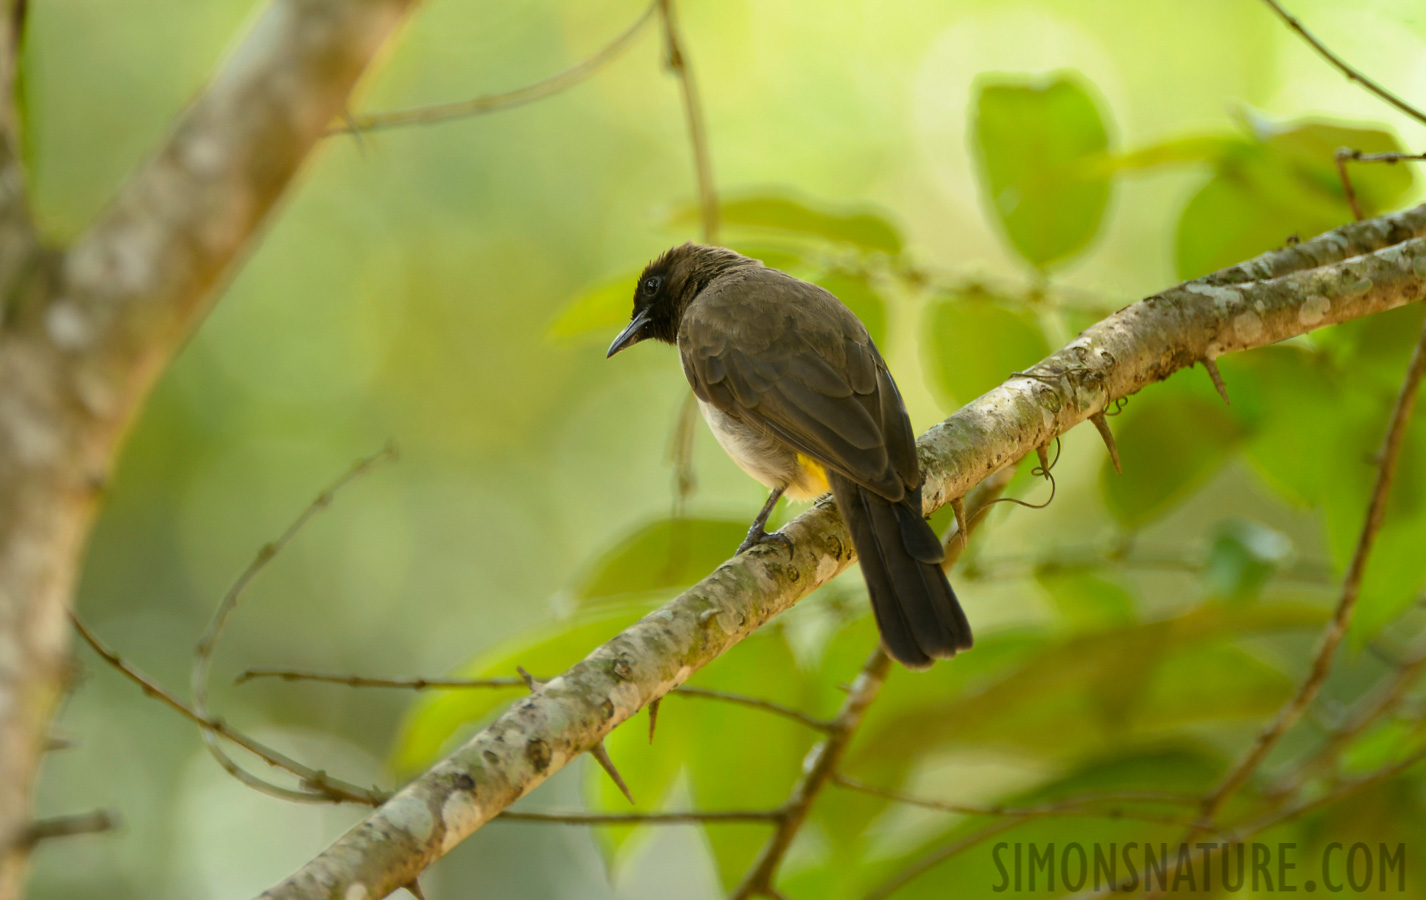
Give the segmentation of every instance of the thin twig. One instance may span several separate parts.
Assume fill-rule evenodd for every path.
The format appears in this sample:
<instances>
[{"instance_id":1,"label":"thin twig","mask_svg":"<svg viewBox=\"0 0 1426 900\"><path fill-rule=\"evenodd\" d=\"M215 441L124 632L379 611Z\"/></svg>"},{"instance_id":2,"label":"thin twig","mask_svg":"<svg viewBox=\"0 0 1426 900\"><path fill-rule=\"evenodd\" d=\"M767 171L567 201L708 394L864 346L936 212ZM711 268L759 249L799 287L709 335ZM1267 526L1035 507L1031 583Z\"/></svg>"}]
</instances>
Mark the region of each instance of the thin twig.
<instances>
[{"instance_id":1,"label":"thin twig","mask_svg":"<svg viewBox=\"0 0 1426 900\"><path fill-rule=\"evenodd\" d=\"M867 709L879 693L892 664L889 657L879 645L871 654L854 683L836 718L828 738L813 748L803 766L804 773L795 786L784 810L777 830L765 845L754 865L731 896L731 900L744 900L767 893L773 889L773 880L780 864L806 819L819 792L832 776L851 739L860 725Z\"/></svg>"},{"instance_id":2,"label":"thin twig","mask_svg":"<svg viewBox=\"0 0 1426 900\"><path fill-rule=\"evenodd\" d=\"M671 696L682 696L712 699L761 710L784 717L818 731L827 732L832 731L833 723L810 715L794 708L759 698L727 692L697 687L681 686L668 694Z\"/></svg>"},{"instance_id":3,"label":"thin twig","mask_svg":"<svg viewBox=\"0 0 1426 900\"><path fill-rule=\"evenodd\" d=\"M516 89L455 102L349 117L346 123L331 130L328 134L360 133L409 125L431 124L484 114L528 104L557 94L578 84L617 58L632 45L660 7L660 0L654 0L628 28L607 45L581 62L550 77Z\"/></svg>"},{"instance_id":4,"label":"thin twig","mask_svg":"<svg viewBox=\"0 0 1426 900\"><path fill-rule=\"evenodd\" d=\"M108 810L98 810L87 813L34 820L21 837L21 841L26 849L31 849L41 841L78 835L100 833L110 831L120 827L122 820L118 813Z\"/></svg>"},{"instance_id":5,"label":"thin twig","mask_svg":"<svg viewBox=\"0 0 1426 900\"><path fill-rule=\"evenodd\" d=\"M692 147L699 198L703 243L716 245L719 240L719 207L702 107L694 78L676 21L672 0L657 0L664 26L666 64L679 80L690 142Z\"/></svg>"},{"instance_id":6,"label":"thin twig","mask_svg":"<svg viewBox=\"0 0 1426 900\"><path fill-rule=\"evenodd\" d=\"M831 723L827 738L812 749L803 764L803 773L794 787L785 806L777 829L764 846L753 866L731 896L731 900L745 900L757 896L776 896L774 881L779 866L807 818L820 791L833 778L849 743L859 728L869 707L878 695L891 666L891 661L879 644L865 663L836 716ZM973 531L981 520L981 515L1008 484L1014 472L1012 466L985 479L966 496L968 527ZM946 558L952 566L967 545L965 540L947 541Z\"/></svg>"},{"instance_id":7,"label":"thin twig","mask_svg":"<svg viewBox=\"0 0 1426 900\"><path fill-rule=\"evenodd\" d=\"M1194 547L1128 545L1121 543L1061 547L1043 555L1027 554L1009 554L978 558L963 570L963 578L976 581L1030 577L1043 572L1072 571L1105 567L1198 574L1207 570L1210 560L1206 550ZM1293 563L1277 571L1273 577L1306 585L1327 586L1334 584L1330 567L1323 561L1307 560Z\"/></svg>"},{"instance_id":8,"label":"thin twig","mask_svg":"<svg viewBox=\"0 0 1426 900\"><path fill-rule=\"evenodd\" d=\"M911 866L898 873L868 893L865 900L883 900L926 871L955 856L980 844L994 836L1019 826L1020 821L1008 818L957 840L932 852Z\"/></svg>"},{"instance_id":9,"label":"thin twig","mask_svg":"<svg viewBox=\"0 0 1426 900\"><path fill-rule=\"evenodd\" d=\"M1193 820L1183 817L1121 807L1095 808L1097 804L1115 802L1118 796L1114 794L1090 794L1033 807L988 807L946 803L874 786L837 774L832 777L832 784L854 791L908 805L957 815L1002 817L1025 820L1032 819L1072 817L1110 819L1191 827L1197 823ZM1195 802L1189 798L1179 798L1176 802L1182 804ZM1157 799L1149 802L1171 802Z\"/></svg>"},{"instance_id":10,"label":"thin twig","mask_svg":"<svg viewBox=\"0 0 1426 900\"><path fill-rule=\"evenodd\" d=\"M464 689L526 687L526 681L515 676L477 679L453 678L431 678L420 676L377 677L352 674L330 673L292 669L253 667L242 672L234 681L235 686L261 678L274 678L290 682L304 681L336 684L356 688L394 688L416 690L439 689Z\"/></svg>"},{"instance_id":11,"label":"thin twig","mask_svg":"<svg viewBox=\"0 0 1426 900\"><path fill-rule=\"evenodd\" d=\"M699 408L696 396L690 389L685 395L677 415L669 446L669 459L674 470L674 497L672 505L672 518L682 519L686 513L687 503L696 489L696 473L693 462L693 455Z\"/></svg>"},{"instance_id":12,"label":"thin twig","mask_svg":"<svg viewBox=\"0 0 1426 900\"><path fill-rule=\"evenodd\" d=\"M1362 74L1334 53L1309 32L1305 28L1294 16L1289 13L1275 0L1263 0L1287 25L1295 31L1327 61L1347 77L1406 115L1426 125L1426 114L1412 106L1379 84Z\"/></svg>"},{"instance_id":13,"label":"thin twig","mask_svg":"<svg viewBox=\"0 0 1426 900\"><path fill-rule=\"evenodd\" d=\"M1414 351L1404 381L1393 408L1387 432L1378 456L1380 463L1364 523L1344 582L1336 609L1313 660L1309 674L1293 696L1258 736L1249 752L1205 799L1202 810L1203 819L1210 822L1222 806L1256 771L1287 730L1297 721L1319 692L1330 671L1337 648L1345 635L1357 601L1366 566L1382 523L1408 423L1426 367L1426 327Z\"/></svg>"},{"instance_id":14,"label":"thin twig","mask_svg":"<svg viewBox=\"0 0 1426 900\"><path fill-rule=\"evenodd\" d=\"M1398 666L1394 674L1370 702L1366 703L1357 715L1331 732L1323 745L1268 791L1269 798L1280 799L1290 797L1298 792L1310 778L1332 766L1351 742L1364 731L1397 708L1426 667L1426 651L1422 651Z\"/></svg>"},{"instance_id":15,"label":"thin twig","mask_svg":"<svg viewBox=\"0 0 1426 900\"><path fill-rule=\"evenodd\" d=\"M454 678L430 678L421 676L401 677L379 677L275 668L248 668L235 679L235 685L262 678L275 678L290 682L305 681L336 684L357 688L377 687L422 690L501 688L526 686L526 682L518 677L470 679ZM818 731L828 731L832 724L791 707L763 699L734 693L690 686L681 686L669 693L676 695L717 700L761 710L788 718Z\"/></svg>"},{"instance_id":16,"label":"thin twig","mask_svg":"<svg viewBox=\"0 0 1426 900\"><path fill-rule=\"evenodd\" d=\"M660 813L591 814L587 813L556 813L505 811L499 814L498 820L577 825L679 824L732 823L754 823L777 822L783 815L783 809L767 810L691 811Z\"/></svg>"},{"instance_id":17,"label":"thin twig","mask_svg":"<svg viewBox=\"0 0 1426 900\"><path fill-rule=\"evenodd\" d=\"M1176 876L1185 863L1195 865L1210 853L1227 844L1241 843L1259 833L1294 820L1316 810L1341 801L1355 794L1389 780L1426 759L1426 747L1422 747L1400 760L1357 778L1342 782L1333 789L1316 797L1286 808L1279 808L1255 819L1225 829L1215 829L1216 842L1207 849L1199 849L1190 857L1180 853L1172 867L1157 879L1162 886L1176 883ZM1113 896L1121 892L1124 885L1137 884L1145 870L1131 871L1123 881L1079 896L1098 898ZM1181 841L1181 845L1185 847L1189 841ZM1144 882L1146 890L1151 886Z\"/></svg>"},{"instance_id":18,"label":"thin twig","mask_svg":"<svg viewBox=\"0 0 1426 900\"><path fill-rule=\"evenodd\" d=\"M1350 161L1363 162L1380 162L1393 165L1403 161L1426 161L1426 155L1397 152L1366 153L1350 148L1339 148L1334 156L1336 166L1346 199L1357 221L1363 221L1364 215L1348 173L1346 163Z\"/></svg>"},{"instance_id":19,"label":"thin twig","mask_svg":"<svg viewBox=\"0 0 1426 900\"><path fill-rule=\"evenodd\" d=\"M267 565L294 540L310 520L330 505L337 492L381 464L396 458L399 452L393 443L388 443L382 450L358 462L320 493L297 517L276 540L263 546L252 561L227 591L215 611L208 628L196 646L191 673L191 686L194 712L203 719L212 718L207 707L209 671L216 644L246 588ZM226 752L209 729L202 732L203 740L211 755L233 777L250 787L278 798L301 802L324 802L343 801L372 794L318 772L318 782L295 790L271 783L243 769Z\"/></svg>"},{"instance_id":20,"label":"thin twig","mask_svg":"<svg viewBox=\"0 0 1426 900\"><path fill-rule=\"evenodd\" d=\"M228 726L221 720L201 715L155 681L124 661L117 653L105 646L72 610L68 615L79 636L107 663L137 685L145 694L158 700L208 733L217 734L259 757L272 766L291 773L305 784L330 795L328 799L361 803L374 806L383 802L390 794L344 784L304 765Z\"/></svg>"}]
</instances>

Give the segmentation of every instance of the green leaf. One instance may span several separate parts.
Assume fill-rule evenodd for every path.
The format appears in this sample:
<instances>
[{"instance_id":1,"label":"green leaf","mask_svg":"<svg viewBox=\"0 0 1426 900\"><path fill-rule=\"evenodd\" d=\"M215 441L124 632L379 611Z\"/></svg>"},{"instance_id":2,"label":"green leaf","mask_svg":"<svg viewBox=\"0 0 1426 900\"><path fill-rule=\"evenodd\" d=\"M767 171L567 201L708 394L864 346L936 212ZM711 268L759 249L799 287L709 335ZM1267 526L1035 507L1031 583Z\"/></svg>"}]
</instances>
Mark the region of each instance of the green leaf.
<instances>
[{"instance_id":1,"label":"green leaf","mask_svg":"<svg viewBox=\"0 0 1426 900\"><path fill-rule=\"evenodd\" d=\"M1232 412L1252 434L1245 447L1247 458L1264 482L1287 500L1303 506L1321 503L1328 484L1339 476L1342 460L1339 435L1344 416L1354 418L1345 407L1359 405L1342 391L1342 380L1323 355L1299 346L1277 346L1228 357L1219 362L1232 395Z\"/></svg>"},{"instance_id":2,"label":"green leaf","mask_svg":"<svg viewBox=\"0 0 1426 900\"><path fill-rule=\"evenodd\" d=\"M749 522L739 521L681 518L665 518L650 523L625 536L594 560L579 577L571 593L580 606L605 603L616 597L685 587L695 583L732 556L745 537Z\"/></svg>"},{"instance_id":3,"label":"green leaf","mask_svg":"<svg viewBox=\"0 0 1426 900\"><path fill-rule=\"evenodd\" d=\"M885 302L865 276L858 274L837 271L814 278L817 284L833 294L860 319L878 347L885 347L886 325Z\"/></svg>"},{"instance_id":4,"label":"green leaf","mask_svg":"<svg viewBox=\"0 0 1426 900\"><path fill-rule=\"evenodd\" d=\"M584 658L592 649L609 640L635 618L627 609L607 609L582 615L577 619L550 622L507 640L452 672L452 677L478 679L516 676L518 665L540 678L552 677ZM422 694L406 715L392 746L391 764L394 771L404 776L420 771L440 757L456 736L470 733L527 689L522 685L508 689L479 688L432 691Z\"/></svg>"},{"instance_id":5,"label":"green leaf","mask_svg":"<svg viewBox=\"0 0 1426 900\"><path fill-rule=\"evenodd\" d=\"M1121 733L1155 735L1170 727L1255 716L1273 710L1292 687L1290 679L1275 667L1227 643L1251 634L1318 629L1327 613L1316 605L1260 604L1249 605L1208 604L1175 618L1069 636L1037 646L1015 635L989 635L979 641L975 652L956 662L957 677L945 684L934 678L939 669L918 678L916 692L880 709L892 693L890 682L875 719L867 723L849 762L849 771L867 761L906 757L909 751L925 757L952 748L982 747L1031 755L1048 760L1070 757L1116 742L1116 733L1106 733L1106 723Z\"/></svg>"},{"instance_id":6,"label":"green leaf","mask_svg":"<svg viewBox=\"0 0 1426 900\"><path fill-rule=\"evenodd\" d=\"M1065 74L1049 80L986 81L981 84L973 102L973 147L986 201L1013 248L1034 267L1042 269L1082 251L1096 235L1109 200L1111 184L1105 165L1109 143L1106 125L1094 101L1078 76Z\"/></svg>"},{"instance_id":7,"label":"green leaf","mask_svg":"<svg viewBox=\"0 0 1426 900\"><path fill-rule=\"evenodd\" d=\"M1124 473L1116 473L1106 458L1101 474L1101 488L1109 509L1124 526L1137 529L1167 511L1215 473L1228 460L1245 432L1241 424L1227 412L1221 401L1180 391L1158 391L1138 404L1132 404L1113 424Z\"/></svg>"},{"instance_id":8,"label":"green leaf","mask_svg":"<svg viewBox=\"0 0 1426 900\"><path fill-rule=\"evenodd\" d=\"M1100 627L1125 624L1134 621L1136 605L1133 597L1122 584L1092 572L1060 569L1039 570L1034 577L1064 617L1074 625Z\"/></svg>"},{"instance_id":9,"label":"green leaf","mask_svg":"<svg viewBox=\"0 0 1426 900\"><path fill-rule=\"evenodd\" d=\"M868 210L830 210L782 194L757 194L723 201L720 210L722 224L731 230L746 229L778 232L858 247L862 250L880 252L892 256L900 255L902 248L902 240L897 228L882 214ZM699 213L696 206L689 204L674 209L670 224L687 225L697 221Z\"/></svg>"},{"instance_id":10,"label":"green leaf","mask_svg":"<svg viewBox=\"0 0 1426 900\"><path fill-rule=\"evenodd\" d=\"M1236 601L1240 601L1256 597L1266 583L1293 555L1293 544L1287 536L1258 522L1235 517L1218 524L1211 542L1205 584L1209 595Z\"/></svg>"},{"instance_id":11,"label":"green leaf","mask_svg":"<svg viewBox=\"0 0 1426 900\"><path fill-rule=\"evenodd\" d=\"M1187 204L1180 217L1176 242L1178 276L1186 279L1199 276L1282 245L1292 236L1308 238L1349 220L1350 215L1335 164L1335 149L1346 146L1374 153L1400 149L1394 137L1384 131L1313 122L1281 127L1255 121L1248 141L1220 157L1212 177ZM1361 163L1350 168L1351 179L1365 213L1370 216L1396 205L1411 188L1413 176L1406 167Z\"/></svg>"},{"instance_id":12,"label":"green leaf","mask_svg":"<svg viewBox=\"0 0 1426 900\"><path fill-rule=\"evenodd\" d=\"M1242 138L1219 136L1190 136L1166 140L1131 151L1110 156L1107 161L1110 169L1115 172L1139 170L1175 165L1216 162L1239 148L1244 142Z\"/></svg>"},{"instance_id":13,"label":"green leaf","mask_svg":"<svg viewBox=\"0 0 1426 900\"><path fill-rule=\"evenodd\" d=\"M581 294L563 308L547 329L547 336L552 340L566 339L596 332L612 336L627 323L632 314L634 288L642 269L602 283Z\"/></svg>"},{"instance_id":14,"label":"green leaf","mask_svg":"<svg viewBox=\"0 0 1426 900\"><path fill-rule=\"evenodd\" d=\"M935 299L928 305L926 331L921 345L937 393L948 408L958 407L1005 381L1012 372L1029 368L1049 354L1049 345L1034 313L1014 309L983 296L959 297L946 296Z\"/></svg>"},{"instance_id":15,"label":"green leaf","mask_svg":"<svg viewBox=\"0 0 1426 900\"><path fill-rule=\"evenodd\" d=\"M1109 815L1032 818L1012 825L1011 829L945 858L895 891L896 900L942 900L949 896L1064 896L1094 889L1093 863L1096 853L1115 848L1119 854L1129 841L1139 848L1173 842L1182 835L1182 825L1143 822ZM1148 748L1115 748L1060 777L1051 778L1029 789L976 798L979 803L1010 808L1033 807L1091 795L1130 792L1198 793L1210 788L1223 769L1222 760L1195 748L1162 745ZM860 882L842 896L861 897L888 879L938 855L942 850L1007 820L996 816L940 817L940 828L936 819L881 841L893 851L876 855L848 875ZM1085 849L1088 863L1085 882L1065 884L1067 845L1076 845ZM965 770L960 781L946 784L944 789L912 788L916 793L950 799L966 795L965 776L974 777L974 770ZM1052 867L1039 866L1032 879L1029 847L1045 851L1052 845L1061 849ZM1152 810L1164 816L1183 816L1182 807L1168 805ZM1126 875L1121 856L1114 877ZM1070 878L1079 878L1078 866L1069 865ZM789 895L803 882L788 880ZM802 891L799 896L826 896ZM1101 878L1101 888L1114 879Z\"/></svg>"}]
</instances>

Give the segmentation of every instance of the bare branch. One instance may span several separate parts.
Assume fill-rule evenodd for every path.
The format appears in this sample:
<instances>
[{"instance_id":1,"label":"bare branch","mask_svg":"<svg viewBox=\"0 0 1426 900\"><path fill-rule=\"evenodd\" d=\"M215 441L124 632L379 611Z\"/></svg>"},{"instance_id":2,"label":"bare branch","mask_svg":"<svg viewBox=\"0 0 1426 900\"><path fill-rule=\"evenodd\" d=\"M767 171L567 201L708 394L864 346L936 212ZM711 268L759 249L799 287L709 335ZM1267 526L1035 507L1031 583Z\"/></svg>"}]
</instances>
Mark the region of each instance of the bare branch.
<instances>
[{"instance_id":1,"label":"bare branch","mask_svg":"<svg viewBox=\"0 0 1426 900\"><path fill-rule=\"evenodd\" d=\"M1426 327L1422 335L1413 354L1401 389L1391 414L1389 425L1379 455L1379 468L1362 529L1344 581L1335 613L1326 630L1307 677L1292 697L1257 737L1251 750L1204 801L1201 815L1210 822L1222 806L1256 771L1287 730L1298 720L1319 692L1330 671L1336 651L1348 629L1375 540L1382 524L1403 441L1422 378L1426 375Z\"/></svg>"},{"instance_id":2,"label":"bare branch","mask_svg":"<svg viewBox=\"0 0 1426 900\"><path fill-rule=\"evenodd\" d=\"M1166 815L1151 811L1130 809L1121 806L1103 807L1103 804L1115 802L1117 796L1112 793L1085 795L1039 806L1019 808L994 806L988 807L948 803L917 797L900 792L868 785L837 774L831 783L843 788L913 806L957 815L1002 817L1025 820L1032 819L1073 817L1114 819L1191 827L1197 822L1186 817ZM1166 801L1152 800L1158 804ZM1177 802L1184 803L1181 797Z\"/></svg>"},{"instance_id":3,"label":"bare branch","mask_svg":"<svg viewBox=\"0 0 1426 900\"><path fill-rule=\"evenodd\" d=\"M109 810L98 810L87 813L42 819L32 822L26 831L23 839L27 847L31 848L42 841L65 837L106 832L118 828L122 820L118 814Z\"/></svg>"},{"instance_id":4,"label":"bare branch","mask_svg":"<svg viewBox=\"0 0 1426 900\"><path fill-rule=\"evenodd\" d=\"M746 900L772 891L776 871L809 813L817 795L834 773L852 737L860 726L867 709L879 693L891 666L891 658L878 646L870 656L854 683L836 718L828 738L814 747L803 764L803 775L793 789L777 830L764 847L753 867L732 895L732 900Z\"/></svg>"},{"instance_id":5,"label":"bare branch","mask_svg":"<svg viewBox=\"0 0 1426 900\"><path fill-rule=\"evenodd\" d=\"M583 61L550 77L510 91L486 95L462 101L356 116L346 116L343 125L332 130L333 134L349 133L359 137L362 133L409 125L432 124L514 108L553 96L577 85L616 59L632 46L660 7L661 0L654 0L632 24L609 43Z\"/></svg>"},{"instance_id":6,"label":"bare branch","mask_svg":"<svg viewBox=\"0 0 1426 900\"><path fill-rule=\"evenodd\" d=\"M1315 37L1293 16L1275 0L1263 0L1291 28L1296 32L1323 58L1347 77L1406 115L1426 125L1426 114L1412 106L1376 82L1365 76L1330 50Z\"/></svg>"},{"instance_id":7,"label":"bare branch","mask_svg":"<svg viewBox=\"0 0 1426 900\"><path fill-rule=\"evenodd\" d=\"M590 825L748 823L778 822L784 813L779 809L775 810L727 811L696 811L657 813L592 814L582 813L551 813L512 811L507 810L499 814L496 820L553 824Z\"/></svg>"},{"instance_id":8,"label":"bare branch","mask_svg":"<svg viewBox=\"0 0 1426 900\"><path fill-rule=\"evenodd\" d=\"M701 101L677 24L672 0L659 0L665 38L666 64L679 80L690 142L692 147L699 198L702 239L705 244L719 244L719 208Z\"/></svg>"},{"instance_id":9,"label":"bare branch","mask_svg":"<svg viewBox=\"0 0 1426 900\"><path fill-rule=\"evenodd\" d=\"M384 792L364 789L340 782L252 739L230 727L221 720L201 715L159 684L125 661L115 652L103 644L76 614L70 613L71 622L79 635L104 661L134 683L148 696L157 700L200 727L206 735L210 732L223 737L257 756L275 768L289 772L314 791L321 791L330 802L354 802L376 807L390 796Z\"/></svg>"},{"instance_id":10,"label":"bare branch","mask_svg":"<svg viewBox=\"0 0 1426 900\"><path fill-rule=\"evenodd\" d=\"M631 626L528 699L522 700L266 896L273 898L326 897L359 887L374 899L395 889L634 714L844 569L853 559L848 533L828 498L781 529L794 548L750 552L726 562L696 586ZM1426 240L1411 237L1426 221L1426 207L1383 220L1358 223L1145 299L1105 319L1034 368L1047 381L1016 378L992 390L923 435L919 443L927 513L964 494L978 482L1115 402L1205 357L1265 346L1307 331L1418 301L1426 295ZM1386 247L1343 259L1349 247L1386 241ZM1311 269L1314 258L1339 258L1337 262Z\"/></svg>"},{"instance_id":11,"label":"bare branch","mask_svg":"<svg viewBox=\"0 0 1426 900\"><path fill-rule=\"evenodd\" d=\"M1372 163L1377 162L1393 165L1403 161L1419 161L1426 160L1426 155L1396 152L1368 153L1349 148L1339 148L1334 157L1336 166L1345 197L1356 220L1360 221L1364 218L1363 211L1358 200L1347 170L1347 162L1351 161Z\"/></svg>"},{"instance_id":12,"label":"bare branch","mask_svg":"<svg viewBox=\"0 0 1426 900\"><path fill-rule=\"evenodd\" d=\"M389 443L382 450L355 463L349 470L318 494L276 540L263 546L252 561L225 593L195 651L190 683L195 713L206 720L212 718L207 707L208 679L213 653L231 615L247 587L268 564L287 547L317 514L329 507L338 492L381 464L396 459L398 452L394 444ZM301 802L326 802L349 799L349 795L361 796L360 789L323 775L324 785L314 790L301 789L295 790L271 783L248 772L229 756L210 730L203 730L202 737L211 755L232 776L250 787L278 798ZM328 780L339 785L335 794L327 784Z\"/></svg>"},{"instance_id":13,"label":"bare branch","mask_svg":"<svg viewBox=\"0 0 1426 900\"><path fill-rule=\"evenodd\" d=\"M286 681L310 681L358 687L382 687L418 690L435 689L468 689L524 687L527 683L519 677L471 679L451 678L430 678L421 676L384 678L346 674L270 668L250 668L242 673L234 682L240 684L259 678L276 678ZM763 699L734 693L690 686L681 686L670 693L675 696L712 699L761 710L788 718L815 730L825 731L832 727L830 723L790 707Z\"/></svg>"},{"instance_id":14,"label":"bare branch","mask_svg":"<svg viewBox=\"0 0 1426 900\"><path fill-rule=\"evenodd\" d=\"M831 724L827 738L812 749L803 764L803 774L791 791L777 829L764 846L753 866L732 895L732 900L740 900L776 894L774 882L778 868L803 825L823 787L835 777L842 758L865 717L866 712L878 695L891 666L891 660L879 645L868 659ZM983 519L983 514L1008 485L1014 474L1014 466L1006 466L971 491L965 504L966 513L957 524L958 530L965 521L966 538ZM967 540L946 538L944 566L952 567L967 545Z\"/></svg>"}]
</instances>

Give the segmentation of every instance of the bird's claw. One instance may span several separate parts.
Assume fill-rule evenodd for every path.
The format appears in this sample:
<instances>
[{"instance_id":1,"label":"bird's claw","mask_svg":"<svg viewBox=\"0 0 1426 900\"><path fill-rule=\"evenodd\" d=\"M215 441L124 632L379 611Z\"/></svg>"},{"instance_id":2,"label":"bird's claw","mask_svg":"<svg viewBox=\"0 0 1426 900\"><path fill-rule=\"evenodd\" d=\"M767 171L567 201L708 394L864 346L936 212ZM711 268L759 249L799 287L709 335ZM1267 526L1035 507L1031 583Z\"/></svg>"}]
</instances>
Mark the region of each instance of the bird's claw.
<instances>
[{"instance_id":1,"label":"bird's claw","mask_svg":"<svg viewBox=\"0 0 1426 900\"><path fill-rule=\"evenodd\" d=\"M785 546L791 559L794 554L794 547L791 539L779 532L769 533L759 526L754 526L748 533L746 538L739 547L737 553L741 554L750 549L765 543L778 542Z\"/></svg>"}]
</instances>

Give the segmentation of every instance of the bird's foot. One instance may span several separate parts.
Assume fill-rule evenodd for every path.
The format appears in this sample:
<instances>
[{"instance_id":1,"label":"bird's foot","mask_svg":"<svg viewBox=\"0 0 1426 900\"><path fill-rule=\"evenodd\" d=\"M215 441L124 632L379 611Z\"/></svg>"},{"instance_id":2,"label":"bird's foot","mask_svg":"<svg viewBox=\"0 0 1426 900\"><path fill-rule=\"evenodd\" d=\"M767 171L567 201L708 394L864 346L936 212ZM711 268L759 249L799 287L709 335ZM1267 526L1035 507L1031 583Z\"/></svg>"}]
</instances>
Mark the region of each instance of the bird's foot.
<instances>
[{"instance_id":1,"label":"bird's foot","mask_svg":"<svg viewBox=\"0 0 1426 900\"><path fill-rule=\"evenodd\" d=\"M779 542L785 546L791 559L794 553L793 543L789 538L779 532L766 532L760 523L750 528L745 539L739 547L737 553L740 554L754 547L771 542Z\"/></svg>"}]
</instances>

